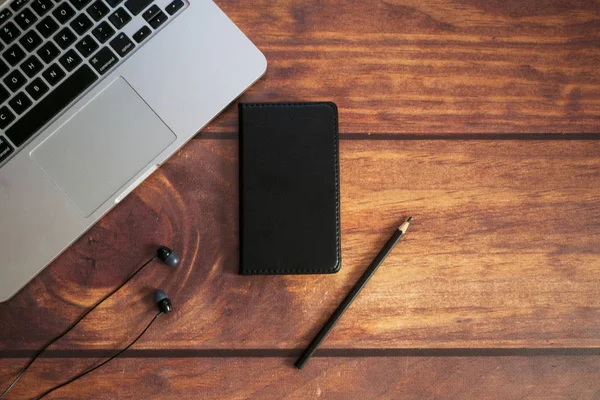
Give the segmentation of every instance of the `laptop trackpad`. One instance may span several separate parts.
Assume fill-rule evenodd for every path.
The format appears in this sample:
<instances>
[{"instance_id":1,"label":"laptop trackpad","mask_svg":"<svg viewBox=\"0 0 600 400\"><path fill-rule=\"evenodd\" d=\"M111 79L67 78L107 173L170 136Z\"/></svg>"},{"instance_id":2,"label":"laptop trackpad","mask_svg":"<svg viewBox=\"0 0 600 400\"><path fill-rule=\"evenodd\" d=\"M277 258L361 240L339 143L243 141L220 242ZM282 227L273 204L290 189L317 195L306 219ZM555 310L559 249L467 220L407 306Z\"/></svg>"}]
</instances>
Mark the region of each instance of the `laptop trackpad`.
<instances>
[{"instance_id":1,"label":"laptop trackpad","mask_svg":"<svg viewBox=\"0 0 600 400\"><path fill-rule=\"evenodd\" d=\"M121 189L126 189L125 185L177 138L173 133L123 78L119 78L114 81L32 151L31 156L51 179L71 201L84 217L88 217Z\"/></svg>"}]
</instances>

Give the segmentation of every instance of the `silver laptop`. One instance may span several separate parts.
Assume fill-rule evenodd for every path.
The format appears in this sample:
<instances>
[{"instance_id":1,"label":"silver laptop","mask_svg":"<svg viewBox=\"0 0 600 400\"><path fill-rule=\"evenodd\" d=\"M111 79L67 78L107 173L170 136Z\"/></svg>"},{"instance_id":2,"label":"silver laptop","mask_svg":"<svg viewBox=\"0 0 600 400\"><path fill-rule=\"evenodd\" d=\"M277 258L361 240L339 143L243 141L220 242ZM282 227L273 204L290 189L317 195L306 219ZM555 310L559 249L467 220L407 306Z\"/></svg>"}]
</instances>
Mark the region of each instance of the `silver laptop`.
<instances>
[{"instance_id":1,"label":"silver laptop","mask_svg":"<svg viewBox=\"0 0 600 400\"><path fill-rule=\"evenodd\" d=\"M266 61L263 55L211 0L12 0L0 7L0 263L0 302L9 299L41 270L129 193L265 72Z\"/></svg>"}]
</instances>

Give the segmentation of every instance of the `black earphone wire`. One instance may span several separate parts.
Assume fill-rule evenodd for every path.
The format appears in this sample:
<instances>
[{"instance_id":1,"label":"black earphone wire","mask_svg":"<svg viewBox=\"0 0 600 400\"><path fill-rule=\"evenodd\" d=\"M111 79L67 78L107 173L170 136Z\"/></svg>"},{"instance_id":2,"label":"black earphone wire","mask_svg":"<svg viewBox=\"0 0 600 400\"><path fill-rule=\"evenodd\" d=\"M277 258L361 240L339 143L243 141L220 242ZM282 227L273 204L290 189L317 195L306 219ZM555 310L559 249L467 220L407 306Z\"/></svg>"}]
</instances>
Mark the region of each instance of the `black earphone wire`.
<instances>
[{"instance_id":1,"label":"black earphone wire","mask_svg":"<svg viewBox=\"0 0 600 400\"><path fill-rule=\"evenodd\" d=\"M54 391L59 389L72 383L90 373L100 368L116 358L120 355L126 351L136 343L148 330L156 320L164 312L159 311L153 318L142 332L127 346L103 362L92 368L72 378L67 381L48 390L35 399L39 400L43 398Z\"/></svg>"},{"instance_id":2,"label":"black earphone wire","mask_svg":"<svg viewBox=\"0 0 600 400\"><path fill-rule=\"evenodd\" d=\"M70 332L73 329L88 315L100 305L124 286L130 281L150 263L157 259L157 256L154 256L140 267L119 286L109 293L84 313L64 331L53 339L37 352L27 365L23 369L20 373L0 396L2 399L11 390L27 371L46 349Z\"/></svg>"}]
</instances>

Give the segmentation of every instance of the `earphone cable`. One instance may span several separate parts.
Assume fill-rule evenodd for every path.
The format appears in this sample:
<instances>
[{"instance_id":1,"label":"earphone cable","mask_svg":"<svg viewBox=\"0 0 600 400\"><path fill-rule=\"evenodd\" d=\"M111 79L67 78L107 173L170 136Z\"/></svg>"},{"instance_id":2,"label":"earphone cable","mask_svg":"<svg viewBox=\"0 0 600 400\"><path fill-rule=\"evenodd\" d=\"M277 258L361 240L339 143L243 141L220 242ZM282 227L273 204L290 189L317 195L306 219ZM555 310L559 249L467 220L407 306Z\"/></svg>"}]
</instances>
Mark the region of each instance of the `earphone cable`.
<instances>
[{"instance_id":1,"label":"earphone cable","mask_svg":"<svg viewBox=\"0 0 600 400\"><path fill-rule=\"evenodd\" d=\"M142 332L127 346L103 362L92 368L76 376L61 384L54 387L43 393L43 394L36 398L36 400L40 400L49 394L59 389L72 383L90 373L100 368L119 356L126 351L136 343L148 330L156 320L163 312L159 311L153 318Z\"/></svg>"},{"instance_id":2,"label":"earphone cable","mask_svg":"<svg viewBox=\"0 0 600 400\"><path fill-rule=\"evenodd\" d=\"M49 342L35 354L35 355L2 394L0 394L0 399L4 397L16 384L24 375L27 371L46 349L70 332L73 329L88 315L110 297L118 291L130 281L150 263L157 259L157 256L154 256L140 267L120 285L105 296L93 306L85 312L73 323L64 331Z\"/></svg>"}]
</instances>

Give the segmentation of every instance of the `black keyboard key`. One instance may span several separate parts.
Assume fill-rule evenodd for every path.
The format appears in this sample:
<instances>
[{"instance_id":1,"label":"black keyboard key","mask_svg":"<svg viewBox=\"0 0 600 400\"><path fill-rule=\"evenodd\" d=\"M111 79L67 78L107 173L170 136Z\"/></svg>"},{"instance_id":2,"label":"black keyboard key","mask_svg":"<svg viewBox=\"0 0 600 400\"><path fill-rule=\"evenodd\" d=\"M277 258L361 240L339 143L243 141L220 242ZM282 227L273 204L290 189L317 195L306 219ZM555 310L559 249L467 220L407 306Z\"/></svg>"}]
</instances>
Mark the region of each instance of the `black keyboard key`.
<instances>
[{"instance_id":1,"label":"black keyboard key","mask_svg":"<svg viewBox=\"0 0 600 400\"><path fill-rule=\"evenodd\" d=\"M32 102L23 92L19 92L16 96L11 99L8 104L9 104L12 109L18 114L22 114L25 110L31 106Z\"/></svg>"},{"instance_id":2,"label":"black keyboard key","mask_svg":"<svg viewBox=\"0 0 600 400\"><path fill-rule=\"evenodd\" d=\"M38 100L40 98L47 92L49 88L48 87L41 78L36 78L28 85L25 88L28 93L34 100Z\"/></svg>"},{"instance_id":3,"label":"black keyboard key","mask_svg":"<svg viewBox=\"0 0 600 400\"><path fill-rule=\"evenodd\" d=\"M37 29L43 37L47 38L51 36L58 28L59 26L53 18L49 16L47 16L41 21L36 26ZM58 8L57 10L54 11L58 11Z\"/></svg>"},{"instance_id":4,"label":"black keyboard key","mask_svg":"<svg viewBox=\"0 0 600 400\"><path fill-rule=\"evenodd\" d=\"M65 27L54 36L55 41L63 50L70 46L77 38L75 34L67 27Z\"/></svg>"},{"instance_id":5,"label":"black keyboard key","mask_svg":"<svg viewBox=\"0 0 600 400\"><path fill-rule=\"evenodd\" d=\"M38 16L42 16L47 12L54 6L51 0L33 0L35 1L31 4L31 8L36 12Z\"/></svg>"},{"instance_id":6,"label":"black keyboard key","mask_svg":"<svg viewBox=\"0 0 600 400\"><path fill-rule=\"evenodd\" d=\"M62 2L52 13L57 20L62 24L64 24L69 20L75 15L75 10L66 2Z\"/></svg>"},{"instance_id":7,"label":"black keyboard key","mask_svg":"<svg viewBox=\"0 0 600 400\"><path fill-rule=\"evenodd\" d=\"M135 46L131 39L127 35L123 33L119 33L114 39L110 41L110 46L116 51L119 56L123 57L133 50Z\"/></svg>"},{"instance_id":8,"label":"black keyboard key","mask_svg":"<svg viewBox=\"0 0 600 400\"><path fill-rule=\"evenodd\" d=\"M10 69L10 67L4 63L1 59L0 62L0 77L5 75ZM0 103L2 102L1 100Z\"/></svg>"},{"instance_id":9,"label":"black keyboard key","mask_svg":"<svg viewBox=\"0 0 600 400\"><path fill-rule=\"evenodd\" d=\"M60 50L51 42L46 42L37 52L38 56L47 64L48 64L53 60L60 54Z\"/></svg>"},{"instance_id":10,"label":"black keyboard key","mask_svg":"<svg viewBox=\"0 0 600 400\"><path fill-rule=\"evenodd\" d=\"M120 29L124 26L129 22L131 21L131 16L121 7L120 7L109 17L109 21L118 29Z\"/></svg>"},{"instance_id":11,"label":"black keyboard key","mask_svg":"<svg viewBox=\"0 0 600 400\"><path fill-rule=\"evenodd\" d=\"M80 64L82 60L80 56L73 50L72 49L68 51L62 56L59 59L60 64L69 72L73 70L76 66Z\"/></svg>"},{"instance_id":12,"label":"black keyboard key","mask_svg":"<svg viewBox=\"0 0 600 400\"><path fill-rule=\"evenodd\" d=\"M153 5L145 11L142 15L143 18L147 21L149 21L156 15L161 11L159 7L157 5Z\"/></svg>"},{"instance_id":13,"label":"black keyboard key","mask_svg":"<svg viewBox=\"0 0 600 400\"><path fill-rule=\"evenodd\" d=\"M173 15L174 14L180 9L184 6L184 2L181 0L175 0L166 6L165 10L169 15Z\"/></svg>"},{"instance_id":14,"label":"black keyboard key","mask_svg":"<svg viewBox=\"0 0 600 400\"><path fill-rule=\"evenodd\" d=\"M20 65L21 70L30 78L34 77L38 72L42 70L43 66L43 65L39 60L38 58L32 55L25 61Z\"/></svg>"},{"instance_id":15,"label":"black keyboard key","mask_svg":"<svg viewBox=\"0 0 600 400\"><path fill-rule=\"evenodd\" d=\"M113 28L105 21L101 22L97 27L92 30L92 33L100 43L102 43L106 42L109 38L115 34L115 32Z\"/></svg>"},{"instance_id":16,"label":"black keyboard key","mask_svg":"<svg viewBox=\"0 0 600 400\"><path fill-rule=\"evenodd\" d=\"M9 88L12 92L16 92L19 88L25 84L27 80L26 79L22 73L18 70L13 70L12 72L5 77L3 81Z\"/></svg>"},{"instance_id":17,"label":"black keyboard key","mask_svg":"<svg viewBox=\"0 0 600 400\"><path fill-rule=\"evenodd\" d=\"M2 55L11 66L14 66L20 62L25 56L25 52L16 44L14 44L5 51Z\"/></svg>"},{"instance_id":18,"label":"black keyboard key","mask_svg":"<svg viewBox=\"0 0 600 400\"><path fill-rule=\"evenodd\" d=\"M161 11L161 12L157 14L154 18L149 21L149 23L152 27L152 28L156 29L166 21L168 17Z\"/></svg>"},{"instance_id":19,"label":"black keyboard key","mask_svg":"<svg viewBox=\"0 0 600 400\"><path fill-rule=\"evenodd\" d=\"M19 42L24 48L28 52L32 52L38 46L42 43L42 39L36 31L32 29L23 35L19 40Z\"/></svg>"},{"instance_id":20,"label":"black keyboard key","mask_svg":"<svg viewBox=\"0 0 600 400\"><path fill-rule=\"evenodd\" d=\"M10 94L7 89L3 87L5 86L0 85L0 103L2 103L7 100L10 96Z\"/></svg>"},{"instance_id":21,"label":"black keyboard key","mask_svg":"<svg viewBox=\"0 0 600 400\"><path fill-rule=\"evenodd\" d=\"M17 11L23 7L29 0L14 0L10 5L13 11Z\"/></svg>"},{"instance_id":22,"label":"black keyboard key","mask_svg":"<svg viewBox=\"0 0 600 400\"><path fill-rule=\"evenodd\" d=\"M70 25L73 30L79 35L81 35L93 26L93 22L83 13L82 13L76 17L71 23Z\"/></svg>"},{"instance_id":23,"label":"black keyboard key","mask_svg":"<svg viewBox=\"0 0 600 400\"><path fill-rule=\"evenodd\" d=\"M14 115L7 106L4 106L0 108L0 128L3 129L7 126L13 121L14 121L15 117Z\"/></svg>"},{"instance_id":24,"label":"black keyboard key","mask_svg":"<svg viewBox=\"0 0 600 400\"><path fill-rule=\"evenodd\" d=\"M5 8L4 9L0 11L0 24L2 24L6 21L13 15L9 8Z\"/></svg>"},{"instance_id":25,"label":"black keyboard key","mask_svg":"<svg viewBox=\"0 0 600 400\"><path fill-rule=\"evenodd\" d=\"M97 76L88 65L83 65L45 97L42 101L29 110L24 116L6 131L6 135L15 145L20 146L32 136L43 126L67 106L73 100L78 96L97 80Z\"/></svg>"},{"instance_id":26,"label":"black keyboard key","mask_svg":"<svg viewBox=\"0 0 600 400\"><path fill-rule=\"evenodd\" d=\"M51 65L42 73L42 75L50 85L55 86L65 75L64 71L55 63Z\"/></svg>"},{"instance_id":27,"label":"black keyboard key","mask_svg":"<svg viewBox=\"0 0 600 400\"><path fill-rule=\"evenodd\" d=\"M103 74L107 72L113 65L117 63L118 59L108 47L104 47L99 51L90 59L90 63L98 73Z\"/></svg>"},{"instance_id":28,"label":"black keyboard key","mask_svg":"<svg viewBox=\"0 0 600 400\"><path fill-rule=\"evenodd\" d=\"M101 1L103 0L97 0L90 6L86 9L87 13L96 21L99 21L103 17L109 13L110 9Z\"/></svg>"},{"instance_id":29,"label":"black keyboard key","mask_svg":"<svg viewBox=\"0 0 600 400\"><path fill-rule=\"evenodd\" d=\"M69 0L73 6L79 10L83 9L91 0Z\"/></svg>"},{"instance_id":30,"label":"black keyboard key","mask_svg":"<svg viewBox=\"0 0 600 400\"><path fill-rule=\"evenodd\" d=\"M126 0L125 5L130 12L134 15L137 15L142 11L151 3L152 3L152 0Z\"/></svg>"},{"instance_id":31,"label":"black keyboard key","mask_svg":"<svg viewBox=\"0 0 600 400\"><path fill-rule=\"evenodd\" d=\"M13 149L11 145L2 137L0 137L0 163L8 158L8 157L13 151ZM2 118L2 114L3 116L4 109L9 110L4 107L0 110L0 127L3 128L8 124L6 121L6 115L4 121ZM12 116L12 119L14 119L14 116Z\"/></svg>"},{"instance_id":32,"label":"black keyboard key","mask_svg":"<svg viewBox=\"0 0 600 400\"><path fill-rule=\"evenodd\" d=\"M30 9L26 8L27 9L24 9L20 12L14 17L14 21L18 24L21 29L24 30L28 29L36 20L37 22L37 18L35 15Z\"/></svg>"},{"instance_id":33,"label":"black keyboard key","mask_svg":"<svg viewBox=\"0 0 600 400\"><path fill-rule=\"evenodd\" d=\"M99 47L95 40L88 35L86 35L82 40L77 43L75 47L84 57L87 57L94 51Z\"/></svg>"},{"instance_id":34,"label":"black keyboard key","mask_svg":"<svg viewBox=\"0 0 600 400\"><path fill-rule=\"evenodd\" d=\"M140 29L135 33L134 32L133 39L138 43L139 43L146 39L151 33L151 29L147 26L144 26Z\"/></svg>"},{"instance_id":35,"label":"black keyboard key","mask_svg":"<svg viewBox=\"0 0 600 400\"><path fill-rule=\"evenodd\" d=\"M0 37L3 41L4 43L9 44L13 41L20 35L20 31L19 30L12 22L7 22L0 30Z\"/></svg>"},{"instance_id":36,"label":"black keyboard key","mask_svg":"<svg viewBox=\"0 0 600 400\"><path fill-rule=\"evenodd\" d=\"M106 1L110 6L114 8L115 7L123 1L124 0L106 0Z\"/></svg>"}]
</instances>

